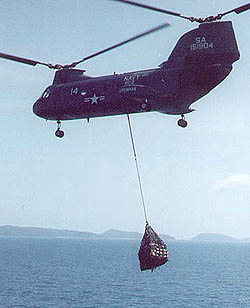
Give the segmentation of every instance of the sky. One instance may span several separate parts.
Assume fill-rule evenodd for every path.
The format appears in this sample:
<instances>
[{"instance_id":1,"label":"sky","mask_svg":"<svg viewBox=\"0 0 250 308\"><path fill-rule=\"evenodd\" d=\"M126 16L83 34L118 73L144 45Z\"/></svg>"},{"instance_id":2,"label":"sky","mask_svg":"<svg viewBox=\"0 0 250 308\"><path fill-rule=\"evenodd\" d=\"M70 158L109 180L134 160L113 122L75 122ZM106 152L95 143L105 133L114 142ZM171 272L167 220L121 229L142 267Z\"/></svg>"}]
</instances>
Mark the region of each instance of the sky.
<instances>
[{"instance_id":1,"label":"sky","mask_svg":"<svg viewBox=\"0 0 250 308\"><path fill-rule=\"evenodd\" d=\"M62 139L54 137L56 123L36 117L32 111L32 105L53 79L54 72L43 66L35 67L0 59L1 84L0 124L0 225L14 225L76 230L100 233L110 229L144 232L144 217L126 116L120 116L92 119L89 124L84 120L67 121L61 124L66 136ZM179 117L153 113L130 115L133 129L147 212L149 222L157 232L171 235L179 239L187 239L204 232L221 233L238 238L250 237L250 138L249 99L250 75L249 31L250 11L237 15L232 13L223 20L232 20L241 57L234 65L233 71L224 82L191 106L197 110L186 116L189 125L185 130L175 125ZM75 61L165 22L169 22L172 26L88 61L77 68L86 70L88 75L95 76L154 68L167 59L178 39L182 34L198 26L180 18L129 6L109 0L57 0L18 0L1 0L0 51L45 62L66 64ZM223 12L246 3L247 1L162 0L148 1L139 1L190 16L204 17Z\"/></svg>"}]
</instances>

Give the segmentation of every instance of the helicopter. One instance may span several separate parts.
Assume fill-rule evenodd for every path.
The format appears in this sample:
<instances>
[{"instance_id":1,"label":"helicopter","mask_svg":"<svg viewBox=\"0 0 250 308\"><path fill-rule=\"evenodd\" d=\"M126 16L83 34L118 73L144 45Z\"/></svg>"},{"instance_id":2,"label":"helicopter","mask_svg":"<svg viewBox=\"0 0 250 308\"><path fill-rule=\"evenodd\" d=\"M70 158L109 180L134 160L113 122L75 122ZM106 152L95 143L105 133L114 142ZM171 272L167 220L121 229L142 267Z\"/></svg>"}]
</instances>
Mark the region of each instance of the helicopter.
<instances>
[{"instance_id":1,"label":"helicopter","mask_svg":"<svg viewBox=\"0 0 250 308\"><path fill-rule=\"evenodd\" d=\"M56 70L52 84L48 86L34 104L33 109L34 114L47 120L56 121L57 125L55 136L61 138L65 135L61 127L61 121L80 119L85 119L89 122L91 118L156 111L164 114L177 115L181 116L177 123L180 127L185 128L188 124L184 115L195 110L190 107L194 102L207 94L224 80L232 72L233 63L240 59L240 55L231 21L221 21L222 17L231 13L239 14L250 9L250 3L217 15L204 18L197 18L185 16L178 13L128 0L111 0L125 4L135 6L185 19L199 24L198 27L183 34L176 44L167 60L162 63L156 68L97 77L87 76L84 70L74 68L81 63L118 47L170 26L169 22L165 23L112 46L90 55L78 61L65 65L42 62L9 54L0 53L0 58L6 59L33 66L42 65Z\"/></svg>"}]
</instances>

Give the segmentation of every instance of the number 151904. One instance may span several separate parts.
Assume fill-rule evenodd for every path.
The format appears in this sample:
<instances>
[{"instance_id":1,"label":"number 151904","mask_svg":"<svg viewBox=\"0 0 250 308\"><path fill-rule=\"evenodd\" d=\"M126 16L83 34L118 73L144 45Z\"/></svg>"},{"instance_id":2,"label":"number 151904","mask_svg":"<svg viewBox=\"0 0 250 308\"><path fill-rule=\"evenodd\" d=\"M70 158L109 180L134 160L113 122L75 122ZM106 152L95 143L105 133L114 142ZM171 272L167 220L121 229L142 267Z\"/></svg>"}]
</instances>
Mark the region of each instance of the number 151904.
<instances>
[{"instance_id":1,"label":"number 151904","mask_svg":"<svg viewBox=\"0 0 250 308\"><path fill-rule=\"evenodd\" d=\"M195 43L190 45L190 48L192 51L197 50L205 49L214 48L214 43L212 42L209 43L207 42L205 37L196 37L195 39Z\"/></svg>"}]
</instances>

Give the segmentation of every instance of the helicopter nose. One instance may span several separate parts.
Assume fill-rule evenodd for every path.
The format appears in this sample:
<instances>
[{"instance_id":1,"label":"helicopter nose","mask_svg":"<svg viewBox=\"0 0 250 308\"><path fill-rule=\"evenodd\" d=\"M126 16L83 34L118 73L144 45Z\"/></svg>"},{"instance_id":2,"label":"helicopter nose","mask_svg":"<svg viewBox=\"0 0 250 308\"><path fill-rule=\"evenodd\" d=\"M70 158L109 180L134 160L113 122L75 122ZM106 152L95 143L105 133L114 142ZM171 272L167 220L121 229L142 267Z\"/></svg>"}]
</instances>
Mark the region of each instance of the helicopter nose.
<instances>
[{"instance_id":1,"label":"helicopter nose","mask_svg":"<svg viewBox=\"0 0 250 308\"><path fill-rule=\"evenodd\" d=\"M43 117L42 111L42 107L41 105L42 103L40 99L39 99L34 103L33 108L33 110L34 114L40 117Z\"/></svg>"}]
</instances>

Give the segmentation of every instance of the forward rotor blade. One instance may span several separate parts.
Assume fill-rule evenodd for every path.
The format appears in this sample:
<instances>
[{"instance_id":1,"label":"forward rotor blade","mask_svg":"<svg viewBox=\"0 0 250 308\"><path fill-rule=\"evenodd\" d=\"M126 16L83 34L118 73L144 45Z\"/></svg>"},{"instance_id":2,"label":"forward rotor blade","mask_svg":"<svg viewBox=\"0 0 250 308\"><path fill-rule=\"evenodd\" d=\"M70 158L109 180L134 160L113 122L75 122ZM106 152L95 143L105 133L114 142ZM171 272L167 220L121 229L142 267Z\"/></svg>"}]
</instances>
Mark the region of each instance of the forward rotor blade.
<instances>
[{"instance_id":1,"label":"forward rotor blade","mask_svg":"<svg viewBox=\"0 0 250 308\"><path fill-rule=\"evenodd\" d=\"M16 56L8 54L2 53L0 53L0 58L2 58L17 62L30 65L35 66L38 64L49 66L45 63L34 60L29 59Z\"/></svg>"},{"instance_id":2,"label":"forward rotor blade","mask_svg":"<svg viewBox=\"0 0 250 308\"><path fill-rule=\"evenodd\" d=\"M39 63L36 61L35 61L25 58L18 57L16 56L3 53L0 53L0 58L2 58L18 62L34 66Z\"/></svg>"},{"instance_id":3,"label":"forward rotor blade","mask_svg":"<svg viewBox=\"0 0 250 308\"><path fill-rule=\"evenodd\" d=\"M242 6L236 8L221 14L223 16L224 16L230 13L235 12L237 14L239 14L250 9L250 3L249 3L247 4L246 4Z\"/></svg>"},{"instance_id":4,"label":"forward rotor blade","mask_svg":"<svg viewBox=\"0 0 250 308\"><path fill-rule=\"evenodd\" d=\"M53 65L49 63L46 63L26 58L24 58L8 54L2 53L0 53L0 58L2 58L29 65L35 66L38 64L46 66L51 69L64 69L72 68L81 63L92 58L111 50L126 44L149 34L162 29L170 25L169 23L164 23L154 28L135 36L131 38L114 45L105 49L90 55L77 62L73 62L73 63L69 65L65 65L57 64Z\"/></svg>"},{"instance_id":5,"label":"forward rotor blade","mask_svg":"<svg viewBox=\"0 0 250 308\"><path fill-rule=\"evenodd\" d=\"M135 6L144 8L155 11L179 17L187 19L189 19L189 17L184 16L179 13L178 13L171 11L155 7L147 5L132 1L128 0L111 0L114 1L125 3L130 5L134 5Z\"/></svg>"},{"instance_id":6,"label":"forward rotor blade","mask_svg":"<svg viewBox=\"0 0 250 308\"><path fill-rule=\"evenodd\" d=\"M111 50L126 44L130 42L138 39L149 34L162 29L171 25L168 23L164 23L147 31L137 35L133 37L119 43L107 48L95 53L88 56L77 62L75 62L70 65L66 65L65 67L74 67L79 64L90 59L99 55L107 52Z\"/></svg>"}]
</instances>

